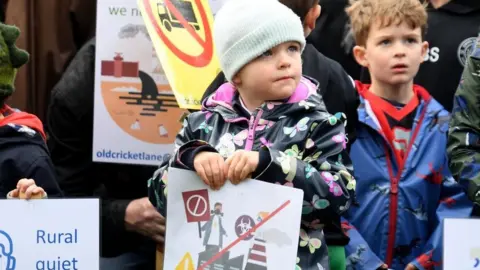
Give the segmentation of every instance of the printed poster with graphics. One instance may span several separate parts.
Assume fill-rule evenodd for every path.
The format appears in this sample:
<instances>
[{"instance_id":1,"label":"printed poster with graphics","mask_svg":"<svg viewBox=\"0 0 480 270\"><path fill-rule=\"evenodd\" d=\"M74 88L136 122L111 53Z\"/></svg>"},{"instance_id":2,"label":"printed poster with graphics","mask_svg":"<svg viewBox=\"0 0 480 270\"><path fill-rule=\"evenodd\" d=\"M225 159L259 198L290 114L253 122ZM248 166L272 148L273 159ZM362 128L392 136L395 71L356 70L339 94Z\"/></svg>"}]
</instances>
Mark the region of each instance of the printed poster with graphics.
<instances>
[{"instance_id":1,"label":"printed poster with graphics","mask_svg":"<svg viewBox=\"0 0 480 270\"><path fill-rule=\"evenodd\" d=\"M100 270L100 264L100 231L100 204L99 199L54 199L50 198L43 200L32 200L28 201L16 199L0 200L0 212L1 216L0 227L0 270L42 270L51 269L56 270L77 269Z\"/></svg>"},{"instance_id":2,"label":"printed poster with graphics","mask_svg":"<svg viewBox=\"0 0 480 270\"><path fill-rule=\"evenodd\" d=\"M268 183L255 180L248 180L234 187L229 181L218 191L213 191L201 181L194 172L170 168L168 178L176 180L168 182L167 213L167 226L164 262L164 269L199 270L215 269L264 270L295 269L299 240L308 244L308 239L300 239L300 225L303 197L303 190Z\"/></svg>"},{"instance_id":3,"label":"printed poster with graphics","mask_svg":"<svg viewBox=\"0 0 480 270\"><path fill-rule=\"evenodd\" d=\"M136 0L97 0L97 11L96 59L95 68L95 94L93 160L103 162L152 165L158 165L163 161L168 159L172 151L175 138L182 125L181 119L186 110L180 108L175 98L153 46L139 9Z\"/></svg>"}]
</instances>

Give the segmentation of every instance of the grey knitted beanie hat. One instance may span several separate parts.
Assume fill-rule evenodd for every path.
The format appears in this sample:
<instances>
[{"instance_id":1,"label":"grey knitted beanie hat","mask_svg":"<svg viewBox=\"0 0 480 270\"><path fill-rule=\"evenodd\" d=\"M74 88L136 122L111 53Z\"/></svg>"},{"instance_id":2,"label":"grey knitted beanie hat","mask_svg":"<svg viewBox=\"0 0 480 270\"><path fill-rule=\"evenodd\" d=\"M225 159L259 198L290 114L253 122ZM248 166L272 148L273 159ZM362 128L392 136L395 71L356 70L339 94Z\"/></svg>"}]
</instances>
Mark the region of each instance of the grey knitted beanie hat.
<instances>
[{"instance_id":1,"label":"grey knitted beanie hat","mask_svg":"<svg viewBox=\"0 0 480 270\"><path fill-rule=\"evenodd\" d=\"M285 42L294 41L300 43L302 52L306 44L302 23L299 17L290 9L276 0L228 0L217 13L214 22L214 40L217 53L220 60L221 67L227 79L231 81L237 72L245 65L265 52L276 46Z\"/></svg>"}]
</instances>

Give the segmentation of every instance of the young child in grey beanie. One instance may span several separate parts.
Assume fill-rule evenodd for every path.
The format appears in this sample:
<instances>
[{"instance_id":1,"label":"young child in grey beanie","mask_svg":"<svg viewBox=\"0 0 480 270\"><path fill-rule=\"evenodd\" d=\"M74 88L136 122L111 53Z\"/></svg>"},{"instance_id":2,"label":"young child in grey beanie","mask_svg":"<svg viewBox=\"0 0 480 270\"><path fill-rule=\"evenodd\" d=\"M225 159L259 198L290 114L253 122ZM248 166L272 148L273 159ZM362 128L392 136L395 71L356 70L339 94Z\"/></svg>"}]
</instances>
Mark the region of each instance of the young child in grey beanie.
<instances>
[{"instance_id":1,"label":"young child in grey beanie","mask_svg":"<svg viewBox=\"0 0 480 270\"><path fill-rule=\"evenodd\" d=\"M355 187L355 181L351 173L351 162L345 150L346 145L344 125L326 111L314 83L302 76L301 53L305 45L303 27L299 17L289 8L275 0L228 0L216 15L214 25L214 40L221 66L229 82L224 84L204 102L202 111L192 113L185 119L184 126L176 138L176 152L170 162L156 172L154 180L150 182L160 212L165 213L165 209L168 166L194 170L204 182L213 189L220 189L227 179L236 184L251 178L304 190L304 206L302 220L290 220L301 229L297 257L293 256L290 261L283 261L281 266L267 266L273 269L293 269L296 264L303 269L329 269L328 255L321 224L330 221L332 213L340 215L350 206ZM231 240L220 234L220 240L204 239L204 245Z\"/></svg>"}]
</instances>

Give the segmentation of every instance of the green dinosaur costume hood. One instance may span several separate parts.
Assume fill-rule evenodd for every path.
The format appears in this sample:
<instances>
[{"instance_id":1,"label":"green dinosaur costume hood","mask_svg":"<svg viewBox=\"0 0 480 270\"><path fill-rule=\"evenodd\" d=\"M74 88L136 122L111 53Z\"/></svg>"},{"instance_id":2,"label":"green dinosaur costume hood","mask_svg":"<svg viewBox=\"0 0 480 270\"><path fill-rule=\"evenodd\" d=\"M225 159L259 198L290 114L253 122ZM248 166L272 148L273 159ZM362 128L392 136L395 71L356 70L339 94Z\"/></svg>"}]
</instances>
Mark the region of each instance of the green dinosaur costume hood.
<instances>
[{"instance_id":1,"label":"green dinosaur costume hood","mask_svg":"<svg viewBox=\"0 0 480 270\"><path fill-rule=\"evenodd\" d=\"M29 55L27 52L16 47L15 43L20 34L20 31L17 27L0 23L0 97L8 97L13 93L14 89L14 84L16 73L18 68L27 63L29 59Z\"/></svg>"}]
</instances>

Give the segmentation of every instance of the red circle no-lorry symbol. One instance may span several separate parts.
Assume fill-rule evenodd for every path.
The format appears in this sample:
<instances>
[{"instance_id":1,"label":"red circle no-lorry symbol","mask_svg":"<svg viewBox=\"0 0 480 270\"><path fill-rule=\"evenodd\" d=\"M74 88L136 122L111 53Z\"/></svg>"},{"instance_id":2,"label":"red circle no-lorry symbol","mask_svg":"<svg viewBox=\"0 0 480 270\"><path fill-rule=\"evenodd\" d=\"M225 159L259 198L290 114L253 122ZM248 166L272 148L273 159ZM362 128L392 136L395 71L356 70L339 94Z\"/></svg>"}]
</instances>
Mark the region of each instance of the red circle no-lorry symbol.
<instances>
[{"instance_id":1,"label":"red circle no-lorry symbol","mask_svg":"<svg viewBox=\"0 0 480 270\"><path fill-rule=\"evenodd\" d=\"M151 22L156 32L162 41L171 51L175 55L184 62L195 67L205 67L210 63L213 56L213 47L212 32L208 22L208 16L202 3L202 0L191 0L197 6L204 30L205 40L200 37L192 26L188 22L177 8L172 4L171 0L164 0L165 6L187 31L199 44L203 48L203 52L199 55L196 56L188 54L179 49L166 35L158 23L157 19L158 15L153 13L152 7L152 3L158 3L158 1L144 0L143 1L148 18ZM186 1L184 0L172 0L175 1Z\"/></svg>"}]
</instances>

